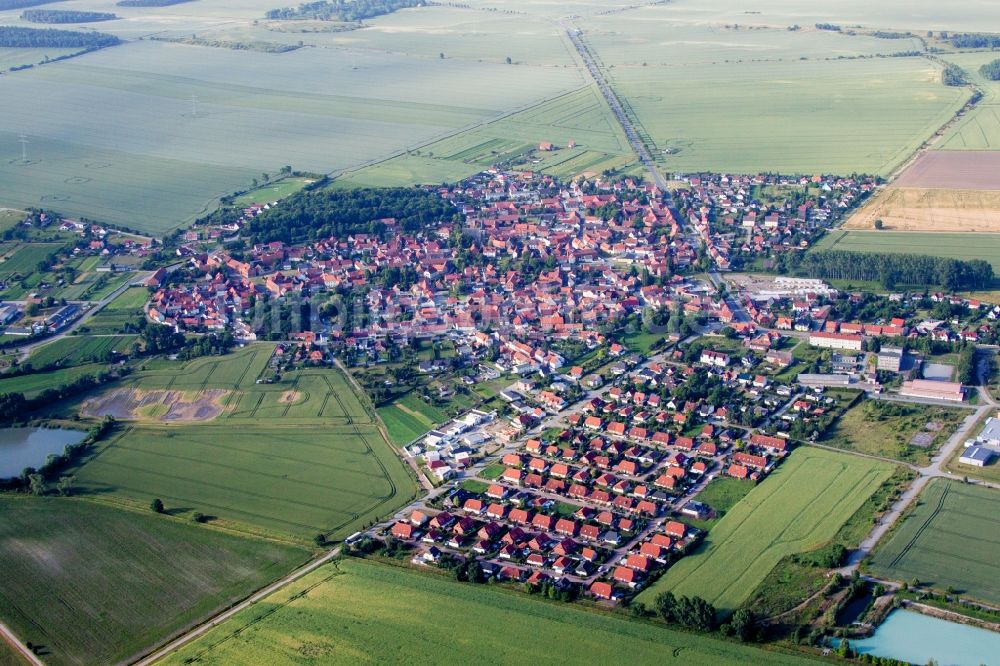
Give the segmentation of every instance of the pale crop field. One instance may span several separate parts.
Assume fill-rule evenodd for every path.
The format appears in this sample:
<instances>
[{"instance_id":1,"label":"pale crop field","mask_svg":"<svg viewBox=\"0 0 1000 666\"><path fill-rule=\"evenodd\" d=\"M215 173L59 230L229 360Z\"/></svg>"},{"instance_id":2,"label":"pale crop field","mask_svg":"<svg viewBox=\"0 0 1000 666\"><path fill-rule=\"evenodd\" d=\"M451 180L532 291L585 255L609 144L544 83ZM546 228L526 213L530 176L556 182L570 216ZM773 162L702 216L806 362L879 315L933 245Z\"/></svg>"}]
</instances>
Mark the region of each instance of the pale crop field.
<instances>
[{"instance_id":1,"label":"pale crop field","mask_svg":"<svg viewBox=\"0 0 1000 666\"><path fill-rule=\"evenodd\" d=\"M74 53L77 49L57 48L0 48L0 72L4 72L12 68L27 65L35 65L44 61L46 57L52 59Z\"/></svg>"},{"instance_id":2,"label":"pale crop field","mask_svg":"<svg viewBox=\"0 0 1000 666\"><path fill-rule=\"evenodd\" d=\"M371 52L358 55L331 49L303 49L282 55L149 42L138 42L2 78L0 92L7 102L3 127L0 131L0 180L10 185L2 194L7 205L46 207L160 234L185 224L215 205L217 197L248 186L252 178L287 164L298 170L327 172L355 166L437 138L583 84L579 73L567 67L530 68L457 59L421 58ZM29 162L22 162L18 134L29 136Z\"/></svg>"},{"instance_id":3,"label":"pale crop field","mask_svg":"<svg viewBox=\"0 0 1000 666\"><path fill-rule=\"evenodd\" d=\"M657 156L669 173L708 170L750 173L773 171L789 173L887 173L909 156L925 138L942 126L965 101L969 90L949 88L939 84L939 67L922 58L890 58L866 60L816 61L698 65L679 67L617 67L608 71L612 85L623 96L658 151Z\"/></svg>"},{"instance_id":4,"label":"pale crop field","mask_svg":"<svg viewBox=\"0 0 1000 666\"><path fill-rule=\"evenodd\" d=\"M199 32L239 22L251 23L255 19L262 19L267 10L281 5L271 0L198 0L165 7L122 7L117 5L117 0L87 0L87 3L63 2L51 9L79 9L115 13L119 19L99 23L67 24L69 29L93 29L118 35L124 39L133 39L154 34L164 35L190 36L192 32ZM21 19L22 9L0 11L0 23L5 25L40 26Z\"/></svg>"},{"instance_id":5,"label":"pale crop field","mask_svg":"<svg viewBox=\"0 0 1000 666\"><path fill-rule=\"evenodd\" d=\"M804 58L821 60L898 53L922 48L920 41L914 38L888 40L865 35L855 35L814 29L810 24L797 31L790 31L783 27L748 24L744 21L726 25L711 23L682 23L676 18L681 8L675 3L660 5L651 5L618 14L585 17L577 23L585 31L586 39L606 66L639 65L674 66L786 60L795 61Z\"/></svg>"},{"instance_id":6,"label":"pale crop field","mask_svg":"<svg viewBox=\"0 0 1000 666\"><path fill-rule=\"evenodd\" d=\"M780 467L732 508L711 530L694 553L684 557L671 567L663 577L639 595L638 599L650 606L660 592L670 591L679 596L700 596L722 611L735 610L746 600L783 557L816 549L826 544L842 526L892 473L893 465L814 448L799 448Z\"/></svg>"},{"instance_id":7,"label":"pale crop field","mask_svg":"<svg viewBox=\"0 0 1000 666\"><path fill-rule=\"evenodd\" d=\"M842 24L846 30L849 26L916 31L938 30L981 32L988 26L1000 25L1000 5L980 0L956 0L948 2L945 13L939 0L839 0L834 3L808 3L797 0L764 0L754 3L750 13L747 3L737 0L674 0L667 5L674 20L691 23L762 25L783 27L798 25L807 28L822 22Z\"/></svg>"},{"instance_id":8,"label":"pale crop field","mask_svg":"<svg viewBox=\"0 0 1000 666\"><path fill-rule=\"evenodd\" d=\"M509 57L514 67L572 67L574 63L572 46L560 36L564 33L556 23L521 13L479 9L463 6L438 5L407 9L366 21L362 29L336 32L323 32L324 23L260 21L257 25L235 27L228 25L199 34L204 38L296 44L300 41L321 48L345 49L352 53L386 53L399 54L421 59L439 59L441 52L449 59L502 63Z\"/></svg>"}]
</instances>

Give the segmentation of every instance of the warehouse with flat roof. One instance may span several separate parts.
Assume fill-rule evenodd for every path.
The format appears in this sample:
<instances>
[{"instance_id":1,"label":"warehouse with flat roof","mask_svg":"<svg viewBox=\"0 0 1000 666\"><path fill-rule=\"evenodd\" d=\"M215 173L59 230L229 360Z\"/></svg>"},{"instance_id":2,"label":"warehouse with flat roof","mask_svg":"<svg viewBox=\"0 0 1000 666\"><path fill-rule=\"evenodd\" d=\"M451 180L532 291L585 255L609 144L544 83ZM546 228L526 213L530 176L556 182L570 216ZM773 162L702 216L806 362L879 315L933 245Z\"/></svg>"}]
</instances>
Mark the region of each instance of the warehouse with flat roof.
<instances>
[{"instance_id":1,"label":"warehouse with flat roof","mask_svg":"<svg viewBox=\"0 0 1000 666\"><path fill-rule=\"evenodd\" d=\"M960 463L981 467L987 466L995 454L992 450L980 446L974 445L967 447L959 459Z\"/></svg>"},{"instance_id":2,"label":"warehouse with flat roof","mask_svg":"<svg viewBox=\"0 0 1000 666\"><path fill-rule=\"evenodd\" d=\"M899 395L919 398L955 402L962 402L965 396L963 384L958 383L919 379L904 382Z\"/></svg>"}]
</instances>

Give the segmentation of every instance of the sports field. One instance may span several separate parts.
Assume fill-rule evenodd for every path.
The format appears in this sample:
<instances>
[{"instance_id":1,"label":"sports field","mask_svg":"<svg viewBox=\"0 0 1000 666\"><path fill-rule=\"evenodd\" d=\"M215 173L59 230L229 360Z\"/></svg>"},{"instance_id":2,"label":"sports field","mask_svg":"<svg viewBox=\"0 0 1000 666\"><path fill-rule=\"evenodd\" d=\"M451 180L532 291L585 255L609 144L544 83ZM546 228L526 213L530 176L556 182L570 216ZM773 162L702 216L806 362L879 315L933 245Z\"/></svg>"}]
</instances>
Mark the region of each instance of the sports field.
<instances>
[{"instance_id":1,"label":"sports field","mask_svg":"<svg viewBox=\"0 0 1000 666\"><path fill-rule=\"evenodd\" d=\"M625 654L629 663L659 665L666 663L705 666L727 663L784 665L814 663L804 657L790 656L653 625L530 598L522 593L457 583L445 578L348 558L323 567L236 616L165 660L165 664L235 665L250 662L271 666L312 662L335 664L380 663L411 664L550 664L619 663Z\"/></svg>"},{"instance_id":2,"label":"sports field","mask_svg":"<svg viewBox=\"0 0 1000 666\"><path fill-rule=\"evenodd\" d=\"M43 660L51 665L118 663L216 609L227 605L285 573L309 556L303 548L263 541L253 541L166 516L127 511L84 500L2 496L0 500L0 570L4 571L0 592L0 617L24 640L44 647Z\"/></svg>"},{"instance_id":3,"label":"sports field","mask_svg":"<svg viewBox=\"0 0 1000 666\"><path fill-rule=\"evenodd\" d=\"M669 172L709 170L748 173L771 171L790 173L888 173L945 123L964 102L969 91L941 86L938 66L920 57L848 60L800 60L676 66L619 67L605 70L610 82L640 126L639 132L656 147L657 157Z\"/></svg>"},{"instance_id":4,"label":"sports field","mask_svg":"<svg viewBox=\"0 0 1000 666\"><path fill-rule=\"evenodd\" d=\"M843 250L848 251L921 254L950 258L962 259L981 258L991 262L995 271L1000 271L1000 234L972 233L869 231L846 230L837 230L829 233L814 246L814 250Z\"/></svg>"},{"instance_id":5,"label":"sports field","mask_svg":"<svg viewBox=\"0 0 1000 666\"><path fill-rule=\"evenodd\" d=\"M828 542L845 523L892 473L892 465L852 456L806 447L795 450L781 466L737 504L713 527L695 553L680 560L661 578L637 598L649 606L660 592L671 591L678 595L701 596L724 612L738 608L784 556L816 549Z\"/></svg>"},{"instance_id":6,"label":"sports field","mask_svg":"<svg viewBox=\"0 0 1000 666\"><path fill-rule=\"evenodd\" d=\"M255 345L222 357L203 357L185 364L163 362L81 402L83 411L93 416L108 414L134 421L105 443L75 472L82 490L143 507L156 497L184 515L200 512L240 530L308 541L320 531L332 539L343 538L368 521L384 517L413 498L416 486L398 457L381 435L365 399L356 395L340 370L316 368L285 373L280 383L259 383L274 345Z\"/></svg>"},{"instance_id":7,"label":"sports field","mask_svg":"<svg viewBox=\"0 0 1000 666\"><path fill-rule=\"evenodd\" d=\"M916 505L892 534L879 548L870 561L870 569L877 575L908 582L915 578L922 583L940 590L951 588L961 595L974 597L993 604L1000 604L1000 563L995 556L1000 543L1000 491L935 478L922 492Z\"/></svg>"}]
</instances>

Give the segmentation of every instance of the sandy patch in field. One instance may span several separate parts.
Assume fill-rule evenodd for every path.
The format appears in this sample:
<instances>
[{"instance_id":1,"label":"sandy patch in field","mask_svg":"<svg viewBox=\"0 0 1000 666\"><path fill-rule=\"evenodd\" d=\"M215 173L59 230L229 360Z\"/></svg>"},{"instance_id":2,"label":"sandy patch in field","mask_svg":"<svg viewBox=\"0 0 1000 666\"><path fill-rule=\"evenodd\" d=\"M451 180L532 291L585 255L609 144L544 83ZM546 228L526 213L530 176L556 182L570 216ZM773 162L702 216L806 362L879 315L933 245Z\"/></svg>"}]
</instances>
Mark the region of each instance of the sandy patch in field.
<instances>
[{"instance_id":1,"label":"sandy patch in field","mask_svg":"<svg viewBox=\"0 0 1000 666\"><path fill-rule=\"evenodd\" d=\"M115 389L97 397L85 401L81 407L81 415L92 417L100 417L110 415L117 419L131 420L148 419L164 422L183 422L206 421L213 419L220 415L224 409L220 401L230 392L220 389L205 390L192 394L188 392L161 390ZM156 414L151 417L143 417L144 412Z\"/></svg>"},{"instance_id":2,"label":"sandy patch in field","mask_svg":"<svg viewBox=\"0 0 1000 666\"><path fill-rule=\"evenodd\" d=\"M849 218L842 228L857 230L873 230L875 220L882 219L884 229L902 231L961 232L1000 232L1000 190L939 189L908 187L890 187L883 190Z\"/></svg>"},{"instance_id":3,"label":"sandy patch in field","mask_svg":"<svg viewBox=\"0 0 1000 666\"><path fill-rule=\"evenodd\" d=\"M36 539L9 538L0 541L0 552L14 553L16 556L29 558L45 569L51 575L64 574L63 559L64 553L57 552L49 542Z\"/></svg>"},{"instance_id":4,"label":"sandy patch in field","mask_svg":"<svg viewBox=\"0 0 1000 666\"><path fill-rule=\"evenodd\" d=\"M301 393L294 391L284 391L280 396L278 400L279 404L289 404L298 402L301 399L302 395Z\"/></svg>"}]
</instances>

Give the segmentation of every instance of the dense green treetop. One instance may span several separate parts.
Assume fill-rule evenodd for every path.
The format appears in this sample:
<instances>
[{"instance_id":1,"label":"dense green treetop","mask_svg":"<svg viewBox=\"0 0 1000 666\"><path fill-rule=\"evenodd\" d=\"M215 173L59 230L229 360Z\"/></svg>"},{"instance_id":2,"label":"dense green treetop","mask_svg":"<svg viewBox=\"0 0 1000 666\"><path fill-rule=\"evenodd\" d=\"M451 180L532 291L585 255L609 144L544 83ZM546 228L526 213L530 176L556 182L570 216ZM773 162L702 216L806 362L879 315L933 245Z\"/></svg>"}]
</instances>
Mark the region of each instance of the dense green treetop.
<instances>
[{"instance_id":1,"label":"dense green treetop","mask_svg":"<svg viewBox=\"0 0 1000 666\"><path fill-rule=\"evenodd\" d=\"M432 222L456 220L461 216L452 205L435 192L417 188L376 188L371 189L302 191L282 201L280 205L258 215L243 232L255 243L278 241L289 243L301 243L329 237L357 233L384 234L386 225L379 221L391 218L405 231L414 232Z\"/></svg>"}]
</instances>

